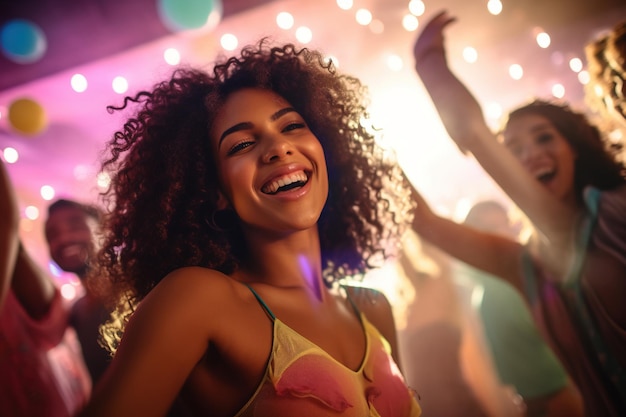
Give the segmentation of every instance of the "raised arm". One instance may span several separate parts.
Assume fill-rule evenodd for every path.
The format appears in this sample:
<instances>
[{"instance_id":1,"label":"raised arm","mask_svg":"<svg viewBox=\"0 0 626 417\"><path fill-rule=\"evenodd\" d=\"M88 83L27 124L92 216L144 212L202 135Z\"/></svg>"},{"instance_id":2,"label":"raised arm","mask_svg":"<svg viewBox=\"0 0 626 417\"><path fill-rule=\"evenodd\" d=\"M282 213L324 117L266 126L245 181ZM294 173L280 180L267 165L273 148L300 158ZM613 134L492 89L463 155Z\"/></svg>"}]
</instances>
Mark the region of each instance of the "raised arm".
<instances>
[{"instance_id":1,"label":"raised arm","mask_svg":"<svg viewBox=\"0 0 626 417\"><path fill-rule=\"evenodd\" d=\"M522 247L518 242L493 234L483 232L465 225L460 224L440 216L433 212L421 194L413 186L412 191L412 199L417 203L412 226L413 230L423 239L452 256L466 263L504 279L517 288L523 291L521 276L521 259Z\"/></svg>"},{"instance_id":2,"label":"raised arm","mask_svg":"<svg viewBox=\"0 0 626 417\"><path fill-rule=\"evenodd\" d=\"M431 98L449 134L463 152L471 152L485 170L490 175L529 218L537 230L548 239L553 248L562 253L566 253L571 241L572 225L576 220L576 210L560 201L546 190L539 182L529 174L508 150L498 143L495 136L487 126L480 105L465 85L453 74L448 65L445 54L443 30L456 20L446 12L440 12L425 25L414 46L415 68Z\"/></svg>"},{"instance_id":3,"label":"raised arm","mask_svg":"<svg viewBox=\"0 0 626 417\"><path fill-rule=\"evenodd\" d=\"M32 318L37 319L42 317L48 312L55 295L55 286L51 279L30 257L19 241L19 213L15 193L4 163L0 163L0 308L10 287L24 309Z\"/></svg>"},{"instance_id":4,"label":"raised arm","mask_svg":"<svg viewBox=\"0 0 626 417\"><path fill-rule=\"evenodd\" d=\"M0 311L1 311L8 292L10 288L14 269L15 267L19 244L18 232L19 216L12 187L10 181L4 162L0 161Z\"/></svg>"}]
</instances>

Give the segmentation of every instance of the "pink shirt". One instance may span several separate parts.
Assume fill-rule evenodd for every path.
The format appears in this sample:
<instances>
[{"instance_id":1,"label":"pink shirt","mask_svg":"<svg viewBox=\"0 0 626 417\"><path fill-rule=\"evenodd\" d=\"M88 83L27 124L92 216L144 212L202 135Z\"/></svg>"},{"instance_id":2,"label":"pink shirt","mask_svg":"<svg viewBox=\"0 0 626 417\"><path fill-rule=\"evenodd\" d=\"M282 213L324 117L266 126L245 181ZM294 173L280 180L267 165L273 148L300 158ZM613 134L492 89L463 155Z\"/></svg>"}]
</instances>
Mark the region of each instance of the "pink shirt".
<instances>
[{"instance_id":1,"label":"pink shirt","mask_svg":"<svg viewBox=\"0 0 626 417\"><path fill-rule=\"evenodd\" d=\"M3 307L0 311L0 416L13 417L70 417L87 400L91 387L90 380L81 356L80 348L73 329L67 329L67 311L58 290L46 316L39 320L33 320L25 311L13 293L9 291Z\"/></svg>"}]
</instances>

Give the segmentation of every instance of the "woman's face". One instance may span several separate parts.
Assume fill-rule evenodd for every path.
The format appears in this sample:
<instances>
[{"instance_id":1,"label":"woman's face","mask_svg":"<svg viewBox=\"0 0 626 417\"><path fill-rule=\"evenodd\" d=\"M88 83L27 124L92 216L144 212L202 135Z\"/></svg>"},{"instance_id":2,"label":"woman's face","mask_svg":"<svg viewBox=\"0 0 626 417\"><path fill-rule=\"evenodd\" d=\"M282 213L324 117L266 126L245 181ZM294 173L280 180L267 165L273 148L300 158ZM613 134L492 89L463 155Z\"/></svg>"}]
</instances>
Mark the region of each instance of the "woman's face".
<instances>
[{"instance_id":1,"label":"woman's face","mask_svg":"<svg viewBox=\"0 0 626 417\"><path fill-rule=\"evenodd\" d=\"M309 129L303 118L291 106L287 101L272 91L252 88L240 90L230 95L216 117L210 136L215 152L222 193L220 200L221 208L233 208L246 228L256 228L281 234L315 227L328 196L328 178L323 149L318 139Z\"/></svg>"},{"instance_id":2,"label":"woman's face","mask_svg":"<svg viewBox=\"0 0 626 417\"><path fill-rule=\"evenodd\" d=\"M577 201L574 187L575 165L576 156L572 147L548 119L542 116L533 114L518 115L510 120L504 132L504 144L522 164L527 171L540 182L545 185L548 190L563 201L573 203Z\"/></svg>"}]
</instances>

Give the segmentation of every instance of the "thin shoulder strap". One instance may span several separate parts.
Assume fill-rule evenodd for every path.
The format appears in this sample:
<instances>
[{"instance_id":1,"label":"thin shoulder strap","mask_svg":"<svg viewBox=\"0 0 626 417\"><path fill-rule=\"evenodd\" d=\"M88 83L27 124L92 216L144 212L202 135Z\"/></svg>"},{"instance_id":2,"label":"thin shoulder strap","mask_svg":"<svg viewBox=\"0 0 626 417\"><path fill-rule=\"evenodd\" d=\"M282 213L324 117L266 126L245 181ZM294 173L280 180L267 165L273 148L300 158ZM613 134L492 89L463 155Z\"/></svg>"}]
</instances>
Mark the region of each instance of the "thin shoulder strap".
<instances>
[{"instance_id":1,"label":"thin shoulder strap","mask_svg":"<svg viewBox=\"0 0 626 417\"><path fill-rule=\"evenodd\" d=\"M344 291L346 293L346 297L352 306L358 318L362 315L361 314L360 310L357 306L355 302L351 296L351 290L355 287L351 287L346 285L340 284L340 286Z\"/></svg>"},{"instance_id":2,"label":"thin shoulder strap","mask_svg":"<svg viewBox=\"0 0 626 417\"><path fill-rule=\"evenodd\" d=\"M247 286L264 309L271 318L273 320L277 319L276 318L274 314L271 310L263 300L258 294L250 285L246 284L245 285Z\"/></svg>"}]
</instances>

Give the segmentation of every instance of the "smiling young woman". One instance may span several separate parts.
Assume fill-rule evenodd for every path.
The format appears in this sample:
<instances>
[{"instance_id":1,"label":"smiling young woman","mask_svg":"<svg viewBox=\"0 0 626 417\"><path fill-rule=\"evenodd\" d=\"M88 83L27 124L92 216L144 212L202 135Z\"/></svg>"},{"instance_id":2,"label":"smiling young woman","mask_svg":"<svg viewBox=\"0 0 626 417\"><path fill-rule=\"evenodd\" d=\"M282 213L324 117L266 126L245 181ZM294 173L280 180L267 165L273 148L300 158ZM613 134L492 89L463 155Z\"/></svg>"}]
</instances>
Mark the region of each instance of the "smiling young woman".
<instances>
[{"instance_id":1,"label":"smiling young woman","mask_svg":"<svg viewBox=\"0 0 626 417\"><path fill-rule=\"evenodd\" d=\"M121 109L135 105L140 108L109 144L109 156L103 167L112 173L111 208L105 223L105 237L95 273L108 278L117 313L104 332L116 356L82 416L157 416L163 414L178 395L192 415L273 417L302 415L407 417L420 415L420 407L399 371L395 327L390 305L381 292L339 284L344 276L362 273L393 253L393 242L407 226L403 220L409 188L398 167L389 163L362 122L366 116L364 89L357 79L340 74L317 52L288 45L274 46L263 40L242 50L241 55L217 63L210 73L181 68L168 80L127 99Z\"/></svg>"}]
</instances>

